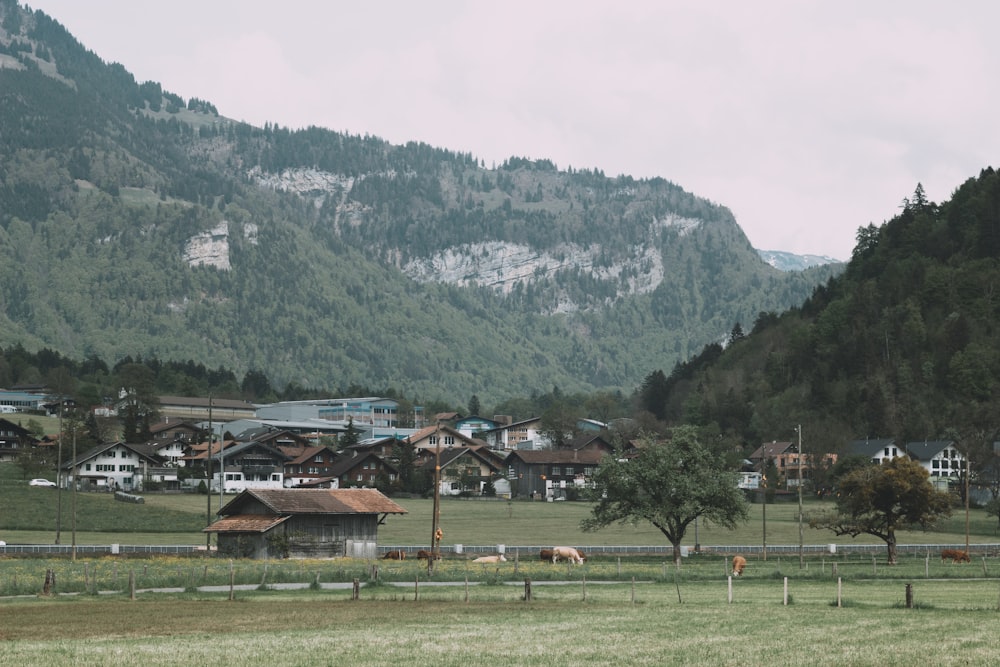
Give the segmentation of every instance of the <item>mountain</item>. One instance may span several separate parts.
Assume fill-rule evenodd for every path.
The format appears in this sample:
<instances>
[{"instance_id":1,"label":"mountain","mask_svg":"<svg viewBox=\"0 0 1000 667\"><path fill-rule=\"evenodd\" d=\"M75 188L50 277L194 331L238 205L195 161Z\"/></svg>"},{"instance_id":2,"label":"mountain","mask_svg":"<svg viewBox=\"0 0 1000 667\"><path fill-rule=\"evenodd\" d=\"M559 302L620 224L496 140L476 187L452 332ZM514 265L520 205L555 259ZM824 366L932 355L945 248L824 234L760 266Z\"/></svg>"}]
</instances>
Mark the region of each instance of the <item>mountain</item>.
<instances>
[{"instance_id":1,"label":"mountain","mask_svg":"<svg viewBox=\"0 0 1000 667\"><path fill-rule=\"evenodd\" d=\"M805 303L782 314L759 318L748 335L734 337L726 347L711 345L667 374L660 371L646 376L641 394L644 407L666 423L697 423L737 447L756 448L762 441L791 440L800 424L805 452L838 452L850 439L895 438L900 442L951 439L999 486L996 444L1000 435L1000 173L989 167L957 188L950 200L937 204L927 200L920 185L900 213L880 227L870 225L860 231L858 244L844 272L820 288Z\"/></svg>"},{"instance_id":2,"label":"mountain","mask_svg":"<svg viewBox=\"0 0 1000 667\"><path fill-rule=\"evenodd\" d=\"M610 178L597 170L559 170L548 160L510 159L490 169L474 156L415 143L403 145L311 127L295 131L269 124L259 128L225 118L210 101L182 98L153 82L138 83L123 65L105 63L52 18L8 0L0 2L0 345L53 350L72 358L185 360L244 373L264 373L276 387L286 383L335 391L353 387L400 391L416 400L442 399L461 405L474 393L485 402L545 392L631 391L651 368L669 367L759 316L800 304L840 269L828 265L795 272L780 272L760 259L728 210L663 179Z\"/></svg>"},{"instance_id":3,"label":"mountain","mask_svg":"<svg viewBox=\"0 0 1000 667\"><path fill-rule=\"evenodd\" d=\"M788 252L769 250L756 250L761 258L769 265L782 271L799 271L814 267L842 263L836 259L827 256L807 255L800 255Z\"/></svg>"}]
</instances>

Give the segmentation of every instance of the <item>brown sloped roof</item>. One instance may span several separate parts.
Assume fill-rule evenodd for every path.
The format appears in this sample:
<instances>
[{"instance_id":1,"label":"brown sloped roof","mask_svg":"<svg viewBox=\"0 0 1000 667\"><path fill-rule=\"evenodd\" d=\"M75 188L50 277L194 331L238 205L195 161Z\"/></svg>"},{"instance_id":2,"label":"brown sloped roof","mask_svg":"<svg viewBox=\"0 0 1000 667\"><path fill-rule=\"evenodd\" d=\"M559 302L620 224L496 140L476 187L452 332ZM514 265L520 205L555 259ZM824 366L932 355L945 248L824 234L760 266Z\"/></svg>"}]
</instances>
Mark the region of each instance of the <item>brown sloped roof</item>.
<instances>
[{"instance_id":1,"label":"brown sloped roof","mask_svg":"<svg viewBox=\"0 0 1000 667\"><path fill-rule=\"evenodd\" d=\"M406 514L406 510L375 489L365 488L349 489L247 489L244 493L257 499L277 514ZM240 504L240 496L229 503L236 509Z\"/></svg>"},{"instance_id":2,"label":"brown sloped roof","mask_svg":"<svg viewBox=\"0 0 1000 667\"><path fill-rule=\"evenodd\" d=\"M249 515L235 515L220 519L202 530L205 532L234 532L238 533L253 532L263 533L287 520L291 516Z\"/></svg>"},{"instance_id":3,"label":"brown sloped roof","mask_svg":"<svg viewBox=\"0 0 1000 667\"><path fill-rule=\"evenodd\" d=\"M507 457L508 461L516 457L529 464L563 464L568 463L599 464L606 453L595 450L514 450Z\"/></svg>"}]
</instances>

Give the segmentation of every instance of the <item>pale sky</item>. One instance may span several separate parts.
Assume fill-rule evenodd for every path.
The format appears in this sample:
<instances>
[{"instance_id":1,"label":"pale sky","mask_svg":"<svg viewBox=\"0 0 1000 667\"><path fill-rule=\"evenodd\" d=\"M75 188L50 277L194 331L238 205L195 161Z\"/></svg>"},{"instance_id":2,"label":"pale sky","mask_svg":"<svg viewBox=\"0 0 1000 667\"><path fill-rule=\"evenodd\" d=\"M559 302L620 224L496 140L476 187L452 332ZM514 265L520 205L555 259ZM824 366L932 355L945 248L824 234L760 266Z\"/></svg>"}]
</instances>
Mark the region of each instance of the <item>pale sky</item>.
<instances>
[{"instance_id":1,"label":"pale sky","mask_svg":"<svg viewBox=\"0 0 1000 667\"><path fill-rule=\"evenodd\" d=\"M633 1L545 0L464 1L214 0L33 0L27 4L50 15L105 61L122 63L140 82L152 80L184 98L197 97L214 103L222 115L257 125L270 121L294 129L314 125L352 134L377 136L396 144L413 140L477 156L490 166L512 156L551 160L560 168L600 168L607 176L664 177L694 194L730 208L755 248L849 258L858 227L891 219L920 182L932 202L947 200L963 181L1000 162L1000 2L916 0L813 2L806 0Z\"/></svg>"}]
</instances>

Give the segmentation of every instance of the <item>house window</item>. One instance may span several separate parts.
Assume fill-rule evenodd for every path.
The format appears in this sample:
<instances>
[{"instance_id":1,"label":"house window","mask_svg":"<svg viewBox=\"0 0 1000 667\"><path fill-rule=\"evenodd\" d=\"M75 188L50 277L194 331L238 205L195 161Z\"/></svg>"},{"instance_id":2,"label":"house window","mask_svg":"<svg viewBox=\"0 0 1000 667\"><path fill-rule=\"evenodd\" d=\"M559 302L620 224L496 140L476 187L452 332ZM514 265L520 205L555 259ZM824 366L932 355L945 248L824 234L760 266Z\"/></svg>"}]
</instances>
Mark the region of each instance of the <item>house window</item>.
<instances>
[{"instance_id":1,"label":"house window","mask_svg":"<svg viewBox=\"0 0 1000 667\"><path fill-rule=\"evenodd\" d=\"M134 472L135 466L133 465L119 465L118 467L118 471L121 472Z\"/></svg>"},{"instance_id":2,"label":"house window","mask_svg":"<svg viewBox=\"0 0 1000 667\"><path fill-rule=\"evenodd\" d=\"M436 445L438 441L438 437L435 435L431 435L433 436L429 436L429 444L432 445Z\"/></svg>"},{"instance_id":3,"label":"house window","mask_svg":"<svg viewBox=\"0 0 1000 667\"><path fill-rule=\"evenodd\" d=\"M561 469L561 468L557 466L553 466L551 470L551 475L554 476L558 476L562 474Z\"/></svg>"},{"instance_id":4,"label":"house window","mask_svg":"<svg viewBox=\"0 0 1000 667\"><path fill-rule=\"evenodd\" d=\"M361 482L363 481L363 474L359 473L357 476L356 481Z\"/></svg>"},{"instance_id":5,"label":"house window","mask_svg":"<svg viewBox=\"0 0 1000 667\"><path fill-rule=\"evenodd\" d=\"M115 450L111 450L106 453L106 456L110 458L114 458L116 456L116 452Z\"/></svg>"},{"instance_id":6,"label":"house window","mask_svg":"<svg viewBox=\"0 0 1000 667\"><path fill-rule=\"evenodd\" d=\"M85 465L85 471L90 472L92 468L91 467L91 463L90 465L89 463Z\"/></svg>"},{"instance_id":7,"label":"house window","mask_svg":"<svg viewBox=\"0 0 1000 667\"><path fill-rule=\"evenodd\" d=\"M322 463L323 462L323 458L322 454L317 454L314 458L314 462L318 463Z\"/></svg>"},{"instance_id":8,"label":"house window","mask_svg":"<svg viewBox=\"0 0 1000 667\"><path fill-rule=\"evenodd\" d=\"M445 446L450 446L454 445L454 437L449 435L444 437L444 442Z\"/></svg>"},{"instance_id":9,"label":"house window","mask_svg":"<svg viewBox=\"0 0 1000 667\"><path fill-rule=\"evenodd\" d=\"M112 472L115 470L115 466L110 464L96 464L96 472Z\"/></svg>"}]
</instances>

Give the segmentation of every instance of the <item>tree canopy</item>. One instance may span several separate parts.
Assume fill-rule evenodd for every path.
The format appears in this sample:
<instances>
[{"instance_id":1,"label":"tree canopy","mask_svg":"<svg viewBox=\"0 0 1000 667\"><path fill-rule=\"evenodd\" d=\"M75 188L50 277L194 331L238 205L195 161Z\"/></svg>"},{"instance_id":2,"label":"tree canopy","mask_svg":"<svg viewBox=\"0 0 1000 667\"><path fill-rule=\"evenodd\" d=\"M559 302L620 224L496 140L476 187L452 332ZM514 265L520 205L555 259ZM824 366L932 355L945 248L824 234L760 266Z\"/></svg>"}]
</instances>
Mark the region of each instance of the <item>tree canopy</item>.
<instances>
[{"instance_id":1,"label":"tree canopy","mask_svg":"<svg viewBox=\"0 0 1000 667\"><path fill-rule=\"evenodd\" d=\"M835 534L855 537L866 533L886 541L888 565L896 565L896 531L904 529L929 528L940 518L951 514L951 499L950 494L936 490L929 480L929 474L918 462L905 457L899 457L878 465L871 465L854 469L842 478L835 512L811 517L810 522L811 527L831 529Z\"/></svg>"},{"instance_id":2,"label":"tree canopy","mask_svg":"<svg viewBox=\"0 0 1000 667\"><path fill-rule=\"evenodd\" d=\"M738 487L736 472L725 468L720 459L699 441L694 428L681 426L673 431L672 438L666 442L645 442L635 457L609 456L604 459L594 475L592 497L596 503L591 516L580 524L584 530L596 530L616 522L627 523L649 522L659 529L672 545L675 564L679 565L681 556L680 545L689 526L698 518L729 528L749 519L748 503Z\"/></svg>"}]
</instances>

